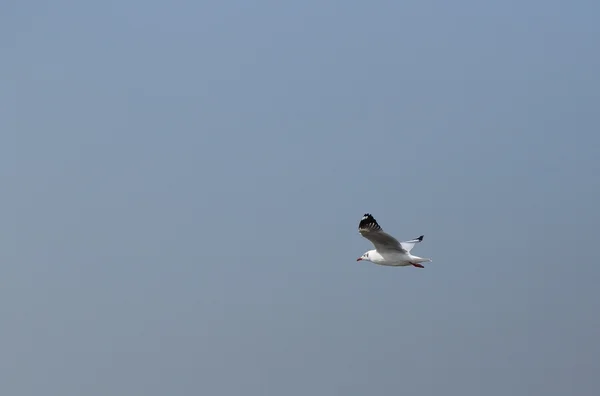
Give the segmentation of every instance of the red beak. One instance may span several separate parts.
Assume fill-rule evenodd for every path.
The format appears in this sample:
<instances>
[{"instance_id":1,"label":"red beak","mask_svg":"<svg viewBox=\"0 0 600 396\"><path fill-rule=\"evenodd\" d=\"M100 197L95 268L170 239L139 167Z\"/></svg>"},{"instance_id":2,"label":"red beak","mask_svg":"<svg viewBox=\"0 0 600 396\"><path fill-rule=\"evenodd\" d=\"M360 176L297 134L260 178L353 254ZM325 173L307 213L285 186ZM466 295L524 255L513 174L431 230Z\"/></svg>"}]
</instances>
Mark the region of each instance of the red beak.
<instances>
[{"instance_id":1,"label":"red beak","mask_svg":"<svg viewBox=\"0 0 600 396\"><path fill-rule=\"evenodd\" d=\"M363 260L362 257L360 257L355 261L362 261Z\"/></svg>"}]
</instances>

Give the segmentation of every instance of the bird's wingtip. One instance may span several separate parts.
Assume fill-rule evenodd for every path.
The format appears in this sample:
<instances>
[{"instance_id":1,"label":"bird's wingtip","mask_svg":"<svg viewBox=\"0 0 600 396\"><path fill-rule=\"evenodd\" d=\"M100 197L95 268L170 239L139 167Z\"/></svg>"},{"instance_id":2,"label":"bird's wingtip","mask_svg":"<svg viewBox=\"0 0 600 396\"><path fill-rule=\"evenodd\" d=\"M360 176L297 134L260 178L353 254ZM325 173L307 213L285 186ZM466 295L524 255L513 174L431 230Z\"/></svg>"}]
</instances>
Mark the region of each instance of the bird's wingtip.
<instances>
[{"instance_id":1,"label":"bird's wingtip","mask_svg":"<svg viewBox=\"0 0 600 396\"><path fill-rule=\"evenodd\" d=\"M378 223L373 216L369 213L365 213L359 223L359 230L367 231L371 231L373 230L377 231L381 229L381 228Z\"/></svg>"}]
</instances>

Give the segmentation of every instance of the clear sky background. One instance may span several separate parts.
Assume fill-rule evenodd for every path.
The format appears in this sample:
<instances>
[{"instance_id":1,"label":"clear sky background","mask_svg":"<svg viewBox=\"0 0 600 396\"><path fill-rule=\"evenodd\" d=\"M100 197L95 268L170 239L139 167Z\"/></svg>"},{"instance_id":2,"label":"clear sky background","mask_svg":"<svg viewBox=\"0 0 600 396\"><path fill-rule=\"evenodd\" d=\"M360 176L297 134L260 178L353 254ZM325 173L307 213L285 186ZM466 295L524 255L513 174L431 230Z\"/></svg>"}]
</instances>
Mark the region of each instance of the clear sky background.
<instances>
[{"instance_id":1,"label":"clear sky background","mask_svg":"<svg viewBox=\"0 0 600 396\"><path fill-rule=\"evenodd\" d=\"M599 1L294 1L8 1L0 4L0 107L2 196L0 234L0 393L7 396L318 395L546 395L597 395L600 389L600 270L597 251L600 221L600 9ZM413 253L434 259L425 269L382 267L354 260L372 246L357 233L357 225L364 212L372 212L384 229L403 240L426 234Z\"/></svg>"}]
</instances>

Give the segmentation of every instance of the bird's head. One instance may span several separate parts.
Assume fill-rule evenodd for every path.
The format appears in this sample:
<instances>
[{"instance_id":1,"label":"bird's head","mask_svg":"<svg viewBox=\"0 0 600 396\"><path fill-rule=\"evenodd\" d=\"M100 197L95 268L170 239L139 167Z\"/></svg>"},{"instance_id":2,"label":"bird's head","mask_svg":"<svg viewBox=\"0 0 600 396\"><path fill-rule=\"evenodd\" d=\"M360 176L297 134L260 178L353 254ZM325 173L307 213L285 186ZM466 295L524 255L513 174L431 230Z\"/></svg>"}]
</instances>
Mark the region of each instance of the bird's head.
<instances>
[{"instance_id":1,"label":"bird's head","mask_svg":"<svg viewBox=\"0 0 600 396\"><path fill-rule=\"evenodd\" d=\"M370 251L366 251L368 252L365 252L362 256L357 259L357 261L361 261L363 260L370 261L369 255Z\"/></svg>"}]
</instances>

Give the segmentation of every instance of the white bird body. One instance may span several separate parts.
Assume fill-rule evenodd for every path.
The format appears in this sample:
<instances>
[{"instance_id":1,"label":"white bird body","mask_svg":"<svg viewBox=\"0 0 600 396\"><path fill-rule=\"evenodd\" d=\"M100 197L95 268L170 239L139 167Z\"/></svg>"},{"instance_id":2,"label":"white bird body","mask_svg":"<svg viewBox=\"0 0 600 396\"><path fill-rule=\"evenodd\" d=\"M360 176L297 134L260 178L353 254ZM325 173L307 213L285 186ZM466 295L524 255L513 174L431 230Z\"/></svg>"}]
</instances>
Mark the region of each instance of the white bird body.
<instances>
[{"instance_id":1,"label":"white bird body","mask_svg":"<svg viewBox=\"0 0 600 396\"><path fill-rule=\"evenodd\" d=\"M385 233L371 214L365 214L359 224L359 233L364 237L372 242L375 248L364 253L357 261L369 261L377 265L390 266L414 266L420 268L424 268L420 263L429 262L432 260L413 255L410 252L415 245L423 240L423 235L409 241L400 242L389 234Z\"/></svg>"},{"instance_id":2,"label":"white bird body","mask_svg":"<svg viewBox=\"0 0 600 396\"><path fill-rule=\"evenodd\" d=\"M366 257L360 259L359 261L363 260L372 262L372 263L385 266L406 266L413 265L413 263L420 264L418 263L432 261L429 259L424 259L420 257L404 253L391 251L380 253L374 249L368 251L365 253Z\"/></svg>"}]
</instances>

